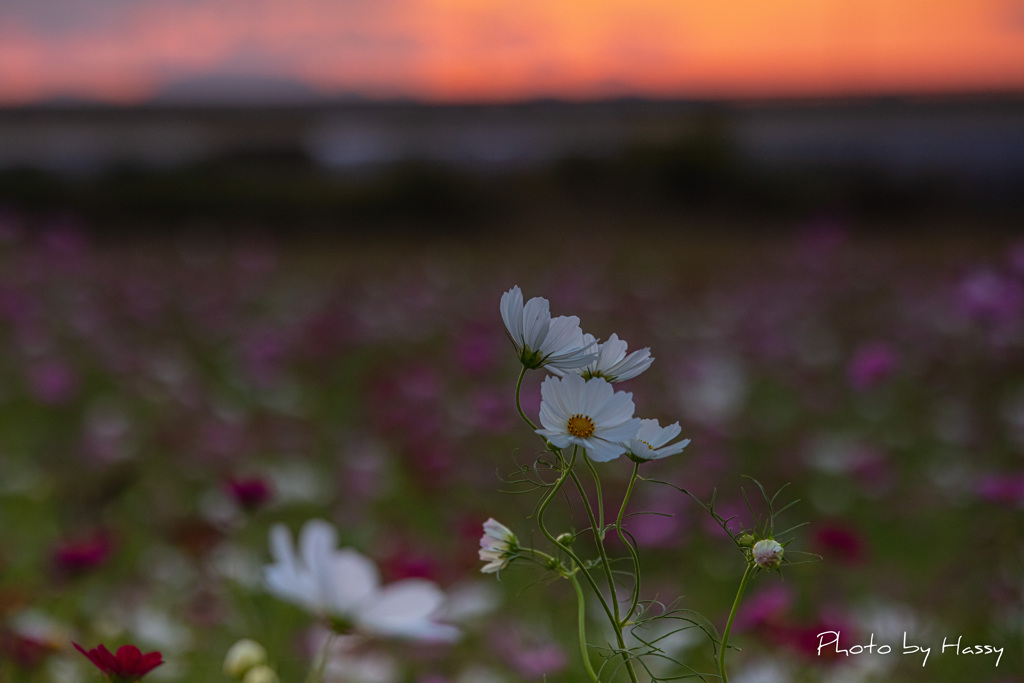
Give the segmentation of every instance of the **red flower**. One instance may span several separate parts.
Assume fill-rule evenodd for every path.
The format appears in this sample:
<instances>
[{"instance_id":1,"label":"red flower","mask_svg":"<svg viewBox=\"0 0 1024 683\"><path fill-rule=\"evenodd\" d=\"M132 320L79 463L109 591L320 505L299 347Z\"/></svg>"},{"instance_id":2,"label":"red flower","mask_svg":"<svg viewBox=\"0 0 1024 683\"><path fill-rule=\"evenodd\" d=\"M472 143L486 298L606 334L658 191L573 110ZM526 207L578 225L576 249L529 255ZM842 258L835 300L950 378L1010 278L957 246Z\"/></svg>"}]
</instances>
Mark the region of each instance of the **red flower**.
<instances>
[{"instance_id":1,"label":"red flower","mask_svg":"<svg viewBox=\"0 0 1024 683\"><path fill-rule=\"evenodd\" d=\"M132 683L139 680L153 669L163 663L161 652L152 652L143 655L135 645L123 645L117 651L116 656L100 644L97 648L87 651L76 643L71 643L109 678L112 683Z\"/></svg>"},{"instance_id":2,"label":"red flower","mask_svg":"<svg viewBox=\"0 0 1024 683\"><path fill-rule=\"evenodd\" d=\"M238 504L248 511L253 511L269 502L273 495L273 491L268 481L258 477L249 478L230 478L225 484L226 489Z\"/></svg>"},{"instance_id":3,"label":"red flower","mask_svg":"<svg viewBox=\"0 0 1024 683\"><path fill-rule=\"evenodd\" d=\"M108 560L113 551L113 542L108 534L104 530L94 533L91 538L61 543L53 551L53 560L58 569L70 575L77 575L100 566Z\"/></svg>"}]
</instances>

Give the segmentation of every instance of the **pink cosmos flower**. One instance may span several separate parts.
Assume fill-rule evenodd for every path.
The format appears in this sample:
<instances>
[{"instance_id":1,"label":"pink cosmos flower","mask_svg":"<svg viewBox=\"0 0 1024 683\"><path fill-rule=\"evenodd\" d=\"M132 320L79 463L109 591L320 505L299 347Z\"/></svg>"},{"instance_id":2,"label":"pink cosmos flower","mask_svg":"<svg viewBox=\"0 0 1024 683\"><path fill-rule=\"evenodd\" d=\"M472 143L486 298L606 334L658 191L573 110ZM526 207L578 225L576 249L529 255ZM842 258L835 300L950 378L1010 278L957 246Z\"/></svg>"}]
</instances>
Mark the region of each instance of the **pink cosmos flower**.
<instances>
[{"instance_id":1,"label":"pink cosmos flower","mask_svg":"<svg viewBox=\"0 0 1024 683\"><path fill-rule=\"evenodd\" d=\"M881 383L895 372L899 361L897 353L889 345L879 342L862 346L857 350L847 366L847 372L850 383L857 391L863 391L871 388Z\"/></svg>"},{"instance_id":2,"label":"pink cosmos flower","mask_svg":"<svg viewBox=\"0 0 1024 683\"><path fill-rule=\"evenodd\" d=\"M109 558L113 551L113 543L108 533L104 531L98 531L90 538L82 540L62 543L55 548L52 555L53 561L58 569L69 574L79 574L104 564Z\"/></svg>"},{"instance_id":3,"label":"pink cosmos flower","mask_svg":"<svg viewBox=\"0 0 1024 683\"><path fill-rule=\"evenodd\" d=\"M975 490L978 496L990 502L1007 504L1013 506L1024 505L1024 473L1008 474L993 474L982 476L975 486Z\"/></svg>"},{"instance_id":4,"label":"pink cosmos flower","mask_svg":"<svg viewBox=\"0 0 1024 683\"><path fill-rule=\"evenodd\" d=\"M1024 302L1024 287L1015 279L989 269L982 269L969 274L961 281L957 294L960 309L969 319L992 324L1006 323L1017 320Z\"/></svg>"},{"instance_id":5,"label":"pink cosmos flower","mask_svg":"<svg viewBox=\"0 0 1024 683\"><path fill-rule=\"evenodd\" d=\"M775 584L756 593L746 600L736 616L734 626L741 631L763 626L771 629L775 624L782 623L793 601L793 595L790 589L779 584Z\"/></svg>"},{"instance_id":6,"label":"pink cosmos flower","mask_svg":"<svg viewBox=\"0 0 1024 683\"><path fill-rule=\"evenodd\" d=\"M817 528L813 535L815 547L826 557L841 559L844 563L856 563L862 561L865 555L864 542L861 535L853 528L841 523L827 523Z\"/></svg>"},{"instance_id":7,"label":"pink cosmos flower","mask_svg":"<svg viewBox=\"0 0 1024 683\"><path fill-rule=\"evenodd\" d=\"M108 677L111 683L132 683L139 680L156 667L163 663L161 652L156 651L144 654L134 645L124 645L117 650L116 655L111 653L101 643L97 648L87 651L76 643L72 643L76 649L85 656Z\"/></svg>"},{"instance_id":8,"label":"pink cosmos flower","mask_svg":"<svg viewBox=\"0 0 1024 683\"><path fill-rule=\"evenodd\" d=\"M58 360L49 360L37 364L28 369L28 382L31 395L38 402L45 405L57 405L65 403L72 399L77 391L79 383L77 375L69 365Z\"/></svg>"}]
</instances>

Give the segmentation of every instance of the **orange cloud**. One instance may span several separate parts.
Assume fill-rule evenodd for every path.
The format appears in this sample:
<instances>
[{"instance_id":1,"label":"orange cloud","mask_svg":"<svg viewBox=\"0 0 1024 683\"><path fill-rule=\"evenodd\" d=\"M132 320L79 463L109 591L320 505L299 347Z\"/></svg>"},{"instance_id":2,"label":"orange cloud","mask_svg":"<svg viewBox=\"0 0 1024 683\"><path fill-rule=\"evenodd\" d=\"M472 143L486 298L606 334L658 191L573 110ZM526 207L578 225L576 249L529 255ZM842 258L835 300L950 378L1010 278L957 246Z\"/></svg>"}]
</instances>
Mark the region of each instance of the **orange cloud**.
<instances>
[{"instance_id":1,"label":"orange cloud","mask_svg":"<svg viewBox=\"0 0 1024 683\"><path fill-rule=\"evenodd\" d=\"M208 73L258 75L300 79L324 93L356 91L371 95L404 95L439 100L630 94L677 96L801 94L1024 87L1024 11L1007 0L775 0L771 3L746 0L559 0L555 3L532 0L215 0L187 4L154 0L113 5L78 27L72 21L51 29L44 21L7 8L0 12L0 103L15 103L68 94L125 102L145 99L170 81Z\"/></svg>"}]
</instances>

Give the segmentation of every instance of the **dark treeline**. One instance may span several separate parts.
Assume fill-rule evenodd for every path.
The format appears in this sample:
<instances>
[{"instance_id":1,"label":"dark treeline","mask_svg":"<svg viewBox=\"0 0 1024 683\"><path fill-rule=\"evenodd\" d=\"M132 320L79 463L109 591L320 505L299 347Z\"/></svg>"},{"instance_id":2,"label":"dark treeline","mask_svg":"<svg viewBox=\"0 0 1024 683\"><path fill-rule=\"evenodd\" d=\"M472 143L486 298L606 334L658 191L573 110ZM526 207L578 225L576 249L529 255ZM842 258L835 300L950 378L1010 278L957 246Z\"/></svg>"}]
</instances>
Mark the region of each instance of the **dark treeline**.
<instances>
[{"instance_id":1,"label":"dark treeline","mask_svg":"<svg viewBox=\"0 0 1024 683\"><path fill-rule=\"evenodd\" d=\"M248 112L240 120L251 134L230 144L211 144L201 153L172 164L152 164L112 154L87 169L33 162L29 155L0 166L0 203L29 216L67 211L104 230L132 232L208 219L229 228L253 225L284 232L376 228L457 230L498 227L541 211L664 219L683 213L757 222L790 220L823 213L906 226L937 217L1012 228L1024 217L1024 128L1021 98L1003 98L993 103L905 103L897 101L779 105L616 103L597 105L536 104L486 108L421 108L406 105L350 112L336 135L348 157L312 146L303 126L315 117L292 112L284 123L267 114ZM60 110L0 112L0 138L17 134L17 126L42 121L61 122ZM107 112L101 108L66 113L66 117L85 116L86 126L165 115L161 111ZM178 121L213 119L225 136L231 135L232 112L175 112ZM353 159L348 151L369 139L380 145L383 130L385 156Z\"/></svg>"}]
</instances>

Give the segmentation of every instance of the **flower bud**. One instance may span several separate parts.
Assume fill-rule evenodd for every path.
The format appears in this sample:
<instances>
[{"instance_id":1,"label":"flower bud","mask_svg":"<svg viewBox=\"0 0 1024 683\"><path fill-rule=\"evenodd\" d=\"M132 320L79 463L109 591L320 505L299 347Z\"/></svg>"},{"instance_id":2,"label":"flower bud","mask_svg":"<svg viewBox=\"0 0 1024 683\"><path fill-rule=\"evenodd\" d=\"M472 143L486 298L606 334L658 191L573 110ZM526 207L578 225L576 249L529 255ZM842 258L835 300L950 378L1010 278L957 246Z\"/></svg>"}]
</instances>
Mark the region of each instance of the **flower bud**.
<instances>
[{"instance_id":1,"label":"flower bud","mask_svg":"<svg viewBox=\"0 0 1024 683\"><path fill-rule=\"evenodd\" d=\"M776 569L780 566L783 554L783 546L773 539L763 539L754 544L751 552L753 561L755 565L762 569Z\"/></svg>"},{"instance_id":2,"label":"flower bud","mask_svg":"<svg viewBox=\"0 0 1024 683\"><path fill-rule=\"evenodd\" d=\"M251 639L241 639L229 648L224 661L223 669L225 674L234 678L240 678L253 669L267 662L267 653L264 647Z\"/></svg>"},{"instance_id":3,"label":"flower bud","mask_svg":"<svg viewBox=\"0 0 1024 683\"><path fill-rule=\"evenodd\" d=\"M518 540L513 532L507 527L490 517L483 525L484 534L481 538L480 543L479 558L487 564L480 570L484 573L493 573L505 568L517 557L519 547Z\"/></svg>"},{"instance_id":4,"label":"flower bud","mask_svg":"<svg viewBox=\"0 0 1024 683\"><path fill-rule=\"evenodd\" d=\"M749 548L753 546L755 542L755 538L751 533L746 533L737 538L738 545L742 547Z\"/></svg>"},{"instance_id":5,"label":"flower bud","mask_svg":"<svg viewBox=\"0 0 1024 683\"><path fill-rule=\"evenodd\" d=\"M243 678L242 683L280 683L280 679L275 671L265 664L261 664L249 670Z\"/></svg>"},{"instance_id":6,"label":"flower bud","mask_svg":"<svg viewBox=\"0 0 1024 683\"><path fill-rule=\"evenodd\" d=\"M575 539L575 535L569 532L563 532L556 537L556 542L563 547L567 547L571 545Z\"/></svg>"}]
</instances>

